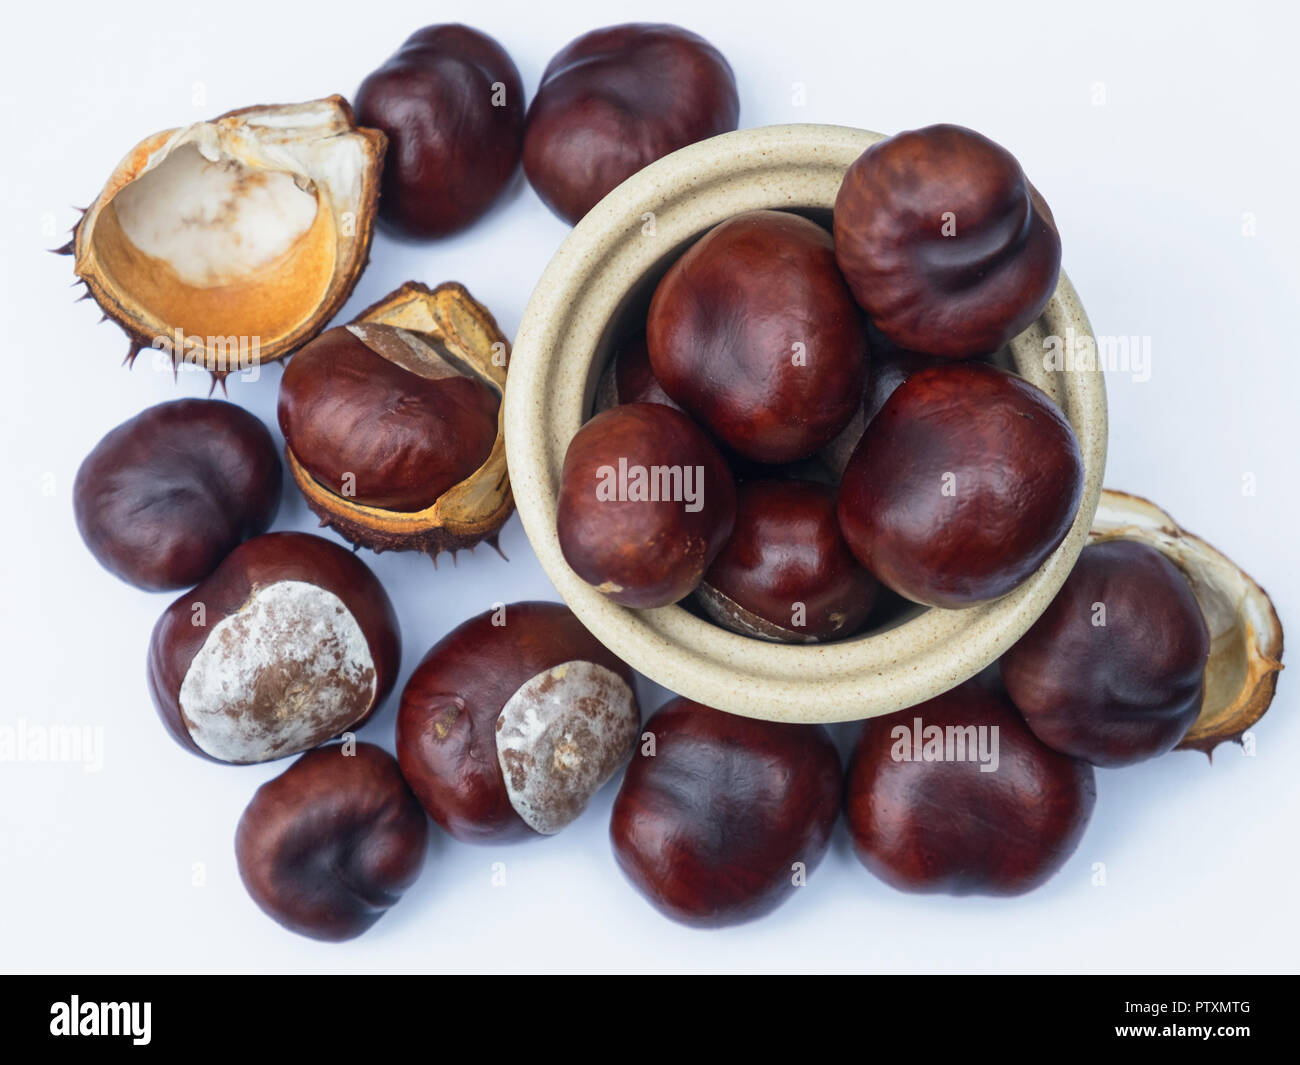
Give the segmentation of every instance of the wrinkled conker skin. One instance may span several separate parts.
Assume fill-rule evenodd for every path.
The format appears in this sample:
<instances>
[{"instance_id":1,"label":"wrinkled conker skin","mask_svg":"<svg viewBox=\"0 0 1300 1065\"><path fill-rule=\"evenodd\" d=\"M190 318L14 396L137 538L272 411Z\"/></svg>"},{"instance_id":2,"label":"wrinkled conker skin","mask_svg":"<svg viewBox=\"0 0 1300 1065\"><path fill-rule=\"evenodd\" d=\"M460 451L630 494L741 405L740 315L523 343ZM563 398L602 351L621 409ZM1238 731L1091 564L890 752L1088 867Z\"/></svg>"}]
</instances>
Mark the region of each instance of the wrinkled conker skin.
<instances>
[{"instance_id":1,"label":"wrinkled conker skin","mask_svg":"<svg viewBox=\"0 0 1300 1065\"><path fill-rule=\"evenodd\" d=\"M1095 804L1095 774L1089 764L1052 750L1035 737L1005 696L971 681L917 706L866 722L854 751L846 779L845 810L856 853L866 868L896 889L921 893L1018 895L1038 887L1058 871L1078 846ZM931 726L944 731L944 759L916 758L916 721L920 720L922 745ZM970 728L987 727L985 751L991 754L996 727L996 770L982 772L980 742Z\"/></svg>"},{"instance_id":2,"label":"wrinkled conker skin","mask_svg":"<svg viewBox=\"0 0 1300 1065\"><path fill-rule=\"evenodd\" d=\"M396 53L363 81L354 100L358 124L384 131L389 140L382 173L379 217L386 225L411 238L436 238L461 230L481 217L502 193L518 166L523 141L524 99L522 83L515 63L495 39L459 23L428 26L411 35Z\"/></svg>"},{"instance_id":3,"label":"wrinkled conker skin","mask_svg":"<svg viewBox=\"0 0 1300 1065\"><path fill-rule=\"evenodd\" d=\"M625 24L592 31L566 45L548 64L528 112L523 154L525 173L540 197L557 215L574 225L604 196L630 176L673 150L737 128L739 103L733 72L718 50L702 38L676 26L660 24Z\"/></svg>"},{"instance_id":4,"label":"wrinkled conker skin","mask_svg":"<svg viewBox=\"0 0 1300 1065\"><path fill-rule=\"evenodd\" d=\"M398 511L418 511L433 505L449 488L471 476L487 459L497 438L500 397L478 378L450 370L446 376L430 377L382 356L354 333L356 327L400 357L405 345L390 326L365 325L329 329L295 354L282 377L277 415L289 449L315 480L337 494L351 496L363 504Z\"/></svg>"},{"instance_id":5,"label":"wrinkled conker skin","mask_svg":"<svg viewBox=\"0 0 1300 1065\"><path fill-rule=\"evenodd\" d=\"M659 607L676 603L694 590L732 532L736 508L735 482L725 459L701 429L679 411L658 403L626 404L598 414L582 426L570 442L563 467L557 509L557 528L560 547L569 566L583 579L616 603L637 608ZM650 486L652 482L660 499L640 498L636 485ZM676 469L678 477L654 477L655 472ZM659 490L666 479L668 491Z\"/></svg>"},{"instance_id":6,"label":"wrinkled conker skin","mask_svg":"<svg viewBox=\"0 0 1300 1065\"><path fill-rule=\"evenodd\" d=\"M1042 312L1056 288L1061 260L1061 243L1050 209L1009 152L984 136L956 125L936 125L902 133L872 145L848 168L834 206L834 236L838 262L856 298L882 332L902 347L935 355L958 357L993 353L1032 323Z\"/></svg>"},{"instance_id":7,"label":"wrinkled conker skin","mask_svg":"<svg viewBox=\"0 0 1300 1065\"><path fill-rule=\"evenodd\" d=\"M261 786L243 813L236 832L235 849L240 876L251 897L268 916L292 932L318 940L343 941L361 935L385 914L417 879L425 859L429 821L403 779L394 759L380 748L361 741L348 754L346 745L333 745L308 752L277 777Z\"/></svg>"},{"instance_id":8,"label":"wrinkled conker skin","mask_svg":"<svg viewBox=\"0 0 1300 1065\"><path fill-rule=\"evenodd\" d=\"M1008 693L1034 733L1051 748L1103 767L1124 766L1162 754L1176 746L1194 723L1201 709L1211 637L1188 579L1159 550L1136 541L1112 540L1085 547L1060 592L1039 619L1001 659L1001 674Z\"/></svg>"},{"instance_id":9,"label":"wrinkled conker skin","mask_svg":"<svg viewBox=\"0 0 1300 1065\"><path fill-rule=\"evenodd\" d=\"M842 788L839 755L822 726L771 722L736 716L679 697L665 705L643 727L654 736L654 755L648 755L644 739L628 769L612 810L611 838L618 863L633 885L663 914L686 925L713 927L738 924L766 915L796 892L796 872L810 873L824 856L839 808Z\"/></svg>"},{"instance_id":10,"label":"wrinkled conker skin","mask_svg":"<svg viewBox=\"0 0 1300 1065\"><path fill-rule=\"evenodd\" d=\"M648 314L647 339L652 369L666 392L730 449L753 461L776 464L805 458L830 441L846 425L857 406L867 366L864 321L836 265L829 233L800 216L774 211L753 211L733 217L713 228L673 264L656 288Z\"/></svg>"},{"instance_id":11,"label":"wrinkled conker skin","mask_svg":"<svg viewBox=\"0 0 1300 1065\"><path fill-rule=\"evenodd\" d=\"M299 753L364 723L392 689L401 659L398 622L385 590L369 568L350 551L318 536L280 531L253 538L235 548L207 578L168 606L153 630L147 659L150 694L165 728L184 748L214 761L243 764L267 761Z\"/></svg>"},{"instance_id":12,"label":"wrinkled conker skin","mask_svg":"<svg viewBox=\"0 0 1300 1065\"><path fill-rule=\"evenodd\" d=\"M838 510L842 532L859 561L883 583L913 602L944 608L962 608L1006 595L1031 575L1062 542L1072 523L1082 494L1083 468L1078 442L1066 418L1043 392L1019 377L982 363L952 363L916 372L900 385L868 426L843 475Z\"/></svg>"},{"instance_id":13,"label":"wrinkled conker skin","mask_svg":"<svg viewBox=\"0 0 1300 1065\"><path fill-rule=\"evenodd\" d=\"M633 337L615 351L600 380L596 406L599 411L625 403L660 403L679 410L680 406L668 396L655 376L651 366L644 331Z\"/></svg>"},{"instance_id":14,"label":"wrinkled conker skin","mask_svg":"<svg viewBox=\"0 0 1300 1065\"><path fill-rule=\"evenodd\" d=\"M255 416L229 402L186 398L155 405L109 432L80 465L73 487L74 516L84 542L101 565L126 582L150 592L189 587L208 575L237 544L268 529L280 502L282 469L271 434Z\"/></svg>"},{"instance_id":15,"label":"wrinkled conker skin","mask_svg":"<svg viewBox=\"0 0 1300 1065\"><path fill-rule=\"evenodd\" d=\"M807 480L766 479L742 482L737 489L737 516L732 535L706 574L696 597L713 620L735 632L781 642L814 642L853 635L865 621L875 601L878 582L859 565L842 537L836 516L836 488Z\"/></svg>"},{"instance_id":16,"label":"wrinkled conker skin","mask_svg":"<svg viewBox=\"0 0 1300 1065\"><path fill-rule=\"evenodd\" d=\"M486 612L462 624L437 643L419 663L404 690L397 719L397 753L403 774L428 814L453 837L468 842L504 842L535 837L538 833L522 819L512 802L498 754L498 721L507 702L532 678L567 663L591 662L613 673L631 690L634 678L631 669L596 640L566 606L547 602L522 602ZM640 712L636 712L627 740L634 742Z\"/></svg>"}]
</instances>

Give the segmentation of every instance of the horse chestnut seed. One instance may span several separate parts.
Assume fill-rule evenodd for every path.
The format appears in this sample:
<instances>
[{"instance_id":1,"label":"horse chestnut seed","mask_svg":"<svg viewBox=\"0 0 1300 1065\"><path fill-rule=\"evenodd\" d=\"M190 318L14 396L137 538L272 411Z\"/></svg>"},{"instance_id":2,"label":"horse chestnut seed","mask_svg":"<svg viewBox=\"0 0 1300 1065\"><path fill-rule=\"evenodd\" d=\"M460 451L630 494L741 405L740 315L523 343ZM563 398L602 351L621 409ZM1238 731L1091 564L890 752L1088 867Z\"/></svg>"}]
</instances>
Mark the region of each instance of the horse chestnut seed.
<instances>
[{"instance_id":1,"label":"horse chestnut seed","mask_svg":"<svg viewBox=\"0 0 1300 1065\"><path fill-rule=\"evenodd\" d=\"M674 604L694 590L732 532L736 508L735 482L726 461L704 432L680 411L654 402L621 405L598 414L577 431L566 452L557 507L557 528L560 547L568 564L579 576L616 603L632 607L656 607Z\"/></svg>"},{"instance_id":2,"label":"horse chestnut seed","mask_svg":"<svg viewBox=\"0 0 1300 1065\"><path fill-rule=\"evenodd\" d=\"M722 442L748 460L776 464L805 458L827 443L847 424L858 404L866 369L866 344L863 318L836 264L830 234L810 220L791 214L765 210L740 214L714 227L671 266L656 288L648 314L647 337L651 366L666 392Z\"/></svg>"},{"instance_id":3,"label":"horse chestnut seed","mask_svg":"<svg viewBox=\"0 0 1300 1065\"><path fill-rule=\"evenodd\" d=\"M281 467L271 435L256 417L231 403L214 400L184 399L154 405L106 434L80 466L72 489L77 528L94 557L110 572L135 586L152 592L189 587L208 575L237 544L268 529L280 503Z\"/></svg>"},{"instance_id":4,"label":"horse chestnut seed","mask_svg":"<svg viewBox=\"0 0 1300 1065\"><path fill-rule=\"evenodd\" d=\"M836 258L856 298L883 334L904 348L949 357L994 353L1039 317L1057 286L1062 247L1050 209L1009 152L984 136L956 125L936 125L902 133L872 145L848 168L833 209Z\"/></svg>"},{"instance_id":5,"label":"horse chestnut seed","mask_svg":"<svg viewBox=\"0 0 1300 1065\"><path fill-rule=\"evenodd\" d=\"M292 531L257 536L238 546L203 582L171 603L155 626L150 643L147 671L151 695L165 727L183 747L216 761L241 764L269 761L307 750L363 723L392 688L399 664L400 647L397 621L385 590L370 570L348 550L322 538Z\"/></svg>"},{"instance_id":6,"label":"horse chestnut seed","mask_svg":"<svg viewBox=\"0 0 1300 1065\"><path fill-rule=\"evenodd\" d=\"M557 833L581 813L592 796L626 761L637 736L640 718L631 669L599 643L567 608L556 603L526 602L493 609L464 623L437 643L418 665L404 689L397 721L397 752L403 774L430 815L451 835L470 842L501 841Z\"/></svg>"},{"instance_id":7,"label":"horse chestnut seed","mask_svg":"<svg viewBox=\"0 0 1300 1065\"><path fill-rule=\"evenodd\" d=\"M1083 466L1075 433L1060 411L1042 391L1013 374L980 363L950 363L914 372L891 396L864 432L843 476L837 513L844 536L859 561L886 585L910 600L932 606L958 609L1007 594L1031 575L1063 540L1071 525L1082 494Z\"/></svg>"},{"instance_id":8,"label":"horse chestnut seed","mask_svg":"<svg viewBox=\"0 0 1300 1065\"><path fill-rule=\"evenodd\" d=\"M1018 895L1041 885L1056 872L1076 849L1096 803L1094 773L1091 765L1050 749L1033 735L1006 697L969 682L911 709L866 722L853 754L846 779L846 813L857 856L868 869L895 888L924 893Z\"/></svg>"},{"instance_id":9,"label":"horse chestnut seed","mask_svg":"<svg viewBox=\"0 0 1300 1065\"><path fill-rule=\"evenodd\" d=\"M523 157L525 172L538 195L558 216L574 224L613 188L652 162L687 145L737 128L739 103L733 72L719 51L702 38L676 26L659 24L626 24L592 31L570 43L550 60L528 112Z\"/></svg>"},{"instance_id":10,"label":"horse chestnut seed","mask_svg":"<svg viewBox=\"0 0 1300 1065\"><path fill-rule=\"evenodd\" d=\"M1025 635L1002 656L1001 671L1006 690L1034 733L1051 748L1104 767L1128 765L1166 752L1178 744L1196 720L1201 708L1211 640L1202 611L1185 575L1157 549L1135 541L1113 539L1086 547L1056 598Z\"/></svg>"},{"instance_id":11,"label":"horse chestnut seed","mask_svg":"<svg viewBox=\"0 0 1300 1065\"><path fill-rule=\"evenodd\" d=\"M874 578L860 567L843 538L836 517L836 491L832 486L811 481L770 479L742 482L737 490L737 514L734 530L695 594L698 601L715 623L742 634L779 642L814 642L852 635L861 627L873 606L878 585Z\"/></svg>"},{"instance_id":12,"label":"horse chestnut seed","mask_svg":"<svg viewBox=\"0 0 1300 1065\"><path fill-rule=\"evenodd\" d=\"M290 931L319 940L338 941L354 938L372 926L416 880L424 863L429 823L391 756L371 743L357 743L352 747L336 744L306 753L277 777L261 786L243 813L236 832L235 848L239 874L251 897L266 914Z\"/></svg>"},{"instance_id":13,"label":"horse chestnut seed","mask_svg":"<svg viewBox=\"0 0 1300 1065\"><path fill-rule=\"evenodd\" d=\"M362 82L355 99L359 124L384 131L389 141L383 167L379 213L381 220L404 235L420 238L440 237L462 229L483 215L503 191L519 164L524 128L524 99L521 79L515 64L497 41L477 30L458 24L428 26L412 34L395 54Z\"/></svg>"},{"instance_id":14,"label":"horse chestnut seed","mask_svg":"<svg viewBox=\"0 0 1300 1065\"><path fill-rule=\"evenodd\" d=\"M679 406L668 396L655 376L651 367L644 333L640 333L618 348L604 370L597 388L596 410L602 411L621 404L644 402L663 404L680 410Z\"/></svg>"},{"instance_id":15,"label":"horse chestnut seed","mask_svg":"<svg viewBox=\"0 0 1300 1065\"><path fill-rule=\"evenodd\" d=\"M644 742L628 769L612 810L611 838L618 863L635 887L661 912L682 923L699 926L733 925L765 915L790 897L824 856L841 801L841 769L836 749L822 726L771 722L736 716L678 697L659 710L644 726L654 740Z\"/></svg>"}]
</instances>

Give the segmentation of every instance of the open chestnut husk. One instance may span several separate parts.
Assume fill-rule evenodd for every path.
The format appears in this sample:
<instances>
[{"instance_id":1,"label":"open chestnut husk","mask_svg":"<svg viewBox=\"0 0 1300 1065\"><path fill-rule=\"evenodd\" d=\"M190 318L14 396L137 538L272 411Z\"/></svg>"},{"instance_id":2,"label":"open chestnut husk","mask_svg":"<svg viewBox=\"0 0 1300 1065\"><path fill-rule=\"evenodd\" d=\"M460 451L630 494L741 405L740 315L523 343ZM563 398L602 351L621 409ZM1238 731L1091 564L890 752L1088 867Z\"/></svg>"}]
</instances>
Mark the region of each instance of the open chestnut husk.
<instances>
[{"instance_id":1,"label":"open chestnut husk","mask_svg":"<svg viewBox=\"0 0 1300 1065\"><path fill-rule=\"evenodd\" d=\"M349 551L318 536L282 531L255 537L236 547L206 579L169 605L152 632L148 660L148 683L155 706L169 733L186 749L218 762L249 764L277 759L307 750L364 723L393 687L401 656L398 623L387 595L375 575Z\"/></svg>"},{"instance_id":2,"label":"open chestnut husk","mask_svg":"<svg viewBox=\"0 0 1300 1065\"><path fill-rule=\"evenodd\" d=\"M151 592L189 587L208 575L238 543L266 531L279 508L282 471L272 436L256 417L231 403L214 400L184 399L155 405L109 432L80 464L73 488L74 517L84 542L101 565L128 583Z\"/></svg>"},{"instance_id":3,"label":"open chestnut husk","mask_svg":"<svg viewBox=\"0 0 1300 1065\"><path fill-rule=\"evenodd\" d=\"M1010 152L980 134L956 125L935 125L887 138L869 147L848 169L834 204L834 234L837 260L855 296L883 334L904 348L950 358L992 353L1019 334L1040 315L1057 286L1062 245L1050 210Z\"/></svg>"},{"instance_id":4,"label":"open chestnut husk","mask_svg":"<svg viewBox=\"0 0 1300 1065\"><path fill-rule=\"evenodd\" d=\"M451 836L470 842L498 842L558 833L584 810L591 798L627 760L638 733L640 719L631 669L599 643L564 605L546 602L524 602L495 608L465 622L437 643L418 665L404 689L397 720L397 752L402 771L424 808Z\"/></svg>"},{"instance_id":5,"label":"open chestnut husk","mask_svg":"<svg viewBox=\"0 0 1300 1065\"><path fill-rule=\"evenodd\" d=\"M866 429L844 473L837 511L844 536L859 561L884 584L913 602L944 608L962 608L1006 595L1031 575L1062 542L1072 523L1082 495L1083 469L1079 444L1067 419L1042 391L1015 375L981 363L944 364L911 374L893 393Z\"/></svg>"},{"instance_id":6,"label":"open chestnut husk","mask_svg":"<svg viewBox=\"0 0 1300 1065\"><path fill-rule=\"evenodd\" d=\"M726 461L705 433L680 411L657 403L624 404L600 413L583 425L570 441L562 471L556 518L559 544L566 561L576 574L617 604L641 608L671 605L693 592L731 533L736 509L735 482Z\"/></svg>"},{"instance_id":7,"label":"open chestnut husk","mask_svg":"<svg viewBox=\"0 0 1300 1065\"><path fill-rule=\"evenodd\" d=\"M835 262L830 234L810 220L781 211L745 212L714 227L673 264L657 286L647 316L647 338L651 367L666 392L726 446L751 461L776 464L809 457L844 428L857 406L866 372L867 356L863 318Z\"/></svg>"},{"instance_id":8,"label":"open chestnut husk","mask_svg":"<svg viewBox=\"0 0 1300 1065\"><path fill-rule=\"evenodd\" d=\"M696 591L696 599L711 619L729 630L770 641L811 643L853 635L863 624L875 603L878 581L859 565L840 532L836 514L836 488L809 480L762 479L742 482L737 488L737 514L733 532Z\"/></svg>"},{"instance_id":9,"label":"open chestnut husk","mask_svg":"<svg viewBox=\"0 0 1300 1065\"><path fill-rule=\"evenodd\" d=\"M613 808L610 832L615 855L624 873L647 900L665 915L688 926L715 927L740 923L766 915L790 897L822 859L840 806L841 770L836 749L822 726L771 722L728 714L679 697L665 705L644 726L648 735L628 769Z\"/></svg>"},{"instance_id":10,"label":"open chestnut husk","mask_svg":"<svg viewBox=\"0 0 1300 1065\"><path fill-rule=\"evenodd\" d=\"M1038 887L1058 871L1078 846L1095 804L1094 770L1088 763L1054 751L1035 737L1006 696L971 681L912 708L866 722L855 748L846 779L845 810L856 853L866 868L892 886L905 891L959 895L1018 895Z\"/></svg>"},{"instance_id":11,"label":"open chestnut husk","mask_svg":"<svg viewBox=\"0 0 1300 1065\"><path fill-rule=\"evenodd\" d=\"M613 188L652 162L684 146L737 128L739 103L733 72L718 50L698 35L672 25L636 23L598 29L573 40L549 61L528 112L522 160L530 183L551 210L573 225Z\"/></svg>"},{"instance_id":12,"label":"open chestnut husk","mask_svg":"<svg viewBox=\"0 0 1300 1065\"><path fill-rule=\"evenodd\" d=\"M500 406L510 349L491 314L459 284L447 283L432 289L410 281L361 314L352 325L332 330L294 355L280 386L279 421L286 440L286 461L292 477L318 518L354 544L377 550L421 550L433 556L495 539L514 508L506 466Z\"/></svg>"},{"instance_id":13,"label":"open chestnut husk","mask_svg":"<svg viewBox=\"0 0 1300 1065\"><path fill-rule=\"evenodd\" d=\"M344 98L335 96L302 104L251 107L146 138L127 154L81 219L65 251L75 256L75 272L104 313L122 327L129 337L128 364L145 348L169 351L174 366L184 363L205 367L217 379L283 357L319 333L345 302L368 261L386 141L382 131L358 127Z\"/></svg>"},{"instance_id":14,"label":"open chestnut husk","mask_svg":"<svg viewBox=\"0 0 1300 1065\"><path fill-rule=\"evenodd\" d=\"M395 54L363 81L354 98L359 121L386 133L389 143L383 171L379 219L404 235L419 238L440 237L462 229L481 217L502 193L519 164L524 128L524 95L519 73L511 58L496 40L477 30L457 23L428 26L413 33Z\"/></svg>"},{"instance_id":15,"label":"open chestnut husk","mask_svg":"<svg viewBox=\"0 0 1300 1065\"><path fill-rule=\"evenodd\" d=\"M1103 767L1125 766L1163 753L1178 744L1196 720L1203 702L1205 669L1210 651L1209 633L1192 588L1175 565L1155 548L1133 540L1113 539L1085 546L1059 593L1031 628L1001 657L1000 668L1004 687L1034 733L1051 748Z\"/></svg>"},{"instance_id":16,"label":"open chestnut husk","mask_svg":"<svg viewBox=\"0 0 1300 1065\"><path fill-rule=\"evenodd\" d=\"M319 940L342 941L361 935L391 908L418 877L424 863L429 823L391 756L371 743L332 744L305 754L277 777L260 787L242 815L236 832L235 851L240 877L253 900L271 918L292 932Z\"/></svg>"}]
</instances>

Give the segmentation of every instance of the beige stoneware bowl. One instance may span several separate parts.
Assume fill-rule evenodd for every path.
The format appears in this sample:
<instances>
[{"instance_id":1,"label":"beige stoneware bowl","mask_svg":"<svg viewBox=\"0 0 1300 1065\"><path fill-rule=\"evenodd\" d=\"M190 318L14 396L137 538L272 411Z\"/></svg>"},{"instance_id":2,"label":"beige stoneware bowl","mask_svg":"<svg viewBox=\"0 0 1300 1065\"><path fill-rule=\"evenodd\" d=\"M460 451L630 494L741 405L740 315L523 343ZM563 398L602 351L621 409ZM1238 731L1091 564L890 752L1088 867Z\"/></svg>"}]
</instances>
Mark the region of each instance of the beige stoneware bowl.
<instances>
[{"instance_id":1,"label":"beige stoneware bowl","mask_svg":"<svg viewBox=\"0 0 1300 1065\"><path fill-rule=\"evenodd\" d=\"M1099 371L1044 369L1045 336L1091 338L1091 328L1077 294L1064 274L1042 317L1011 344L1008 355L1020 374L1043 389L1060 405L1078 435L1085 468L1083 499L1068 537L1038 571L1015 592L995 602L959 611L917 608L882 629L833 643L814 645L775 644L731 633L679 606L637 611L611 603L571 571L561 553L556 533L556 500L568 441L591 413L598 379L615 345L636 331L658 279L682 250L717 223L740 212L765 208L794 210L826 222L846 168L882 134L845 127L804 124L745 129L690 146L651 165L615 189L578 224L547 266L526 308L511 360L505 399L506 446L510 476L523 526L547 575L571 608L599 639L636 669L671 690L712 706L751 717L800 722L827 722L876 716L914 705L954 686L988 666L1032 624L1057 592L1085 543L1101 491L1106 451L1107 418L1104 382Z\"/></svg>"}]
</instances>

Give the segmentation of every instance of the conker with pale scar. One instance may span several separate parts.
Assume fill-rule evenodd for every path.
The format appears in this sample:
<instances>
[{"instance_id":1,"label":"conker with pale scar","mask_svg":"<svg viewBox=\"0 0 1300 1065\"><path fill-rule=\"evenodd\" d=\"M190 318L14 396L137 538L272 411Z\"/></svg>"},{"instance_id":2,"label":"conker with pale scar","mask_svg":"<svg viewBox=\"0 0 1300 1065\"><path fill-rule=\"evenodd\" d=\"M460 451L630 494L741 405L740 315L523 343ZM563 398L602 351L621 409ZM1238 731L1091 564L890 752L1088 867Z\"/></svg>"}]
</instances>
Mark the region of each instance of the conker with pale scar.
<instances>
[{"instance_id":1,"label":"conker with pale scar","mask_svg":"<svg viewBox=\"0 0 1300 1065\"><path fill-rule=\"evenodd\" d=\"M1204 617L1187 578L1158 549L1136 541L1115 539L1085 547L1061 590L1039 619L1001 659L1001 674L1008 693L1034 733L1052 748L1104 767L1128 765L1169 751L1183 739L1201 711L1211 641Z\"/></svg>"},{"instance_id":2,"label":"conker with pale scar","mask_svg":"<svg viewBox=\"0 0 1300 1065\"><path fill-rule=\"evenodd\" d=\"M657 910L682 923L702 927L733 925L763 916L791 897L823 858L841 802L841 769L836 749L822 726L762 721L733 715L679 697L662 708L643 727L654 738L651 749L644 740L628 769L614 805L610 830L615 856L630 881Z\"/></svg>"},{"instance_id":3,"label":"conker with pale scar","mask_svg":"<svg viewBox=\"0 0 1300 1065\"><path fill-rule=\"evenodd\" d=\"M187 587L206 577L237 544L268 529L278 509L283 474L272 436L256 417L231 403L214 400L184 399L155 405L109 432L80 465L73 487L73 504L78 529L91 552L106 569L135 586L152 592Z\"/></svg>"},{"instance_id":4,"label":"conker with pale scar","mask_svg":"<svg viewBox=\"0 0 1300 1065\"><path fill-rule=\"evenodd\" d=\"M392 605L377 578L352 552L322 538L293 531L258 536L238 546L203 582L171 603L155 626L148 651L148 682L155 706L167 730L186 749L216 761L240 764L263 762L299 753L364 723L394 685L400 657L399 631Z\"/></svg>"},{"instance_id":5,"label":"conker with pale scar","mask_svg":"<svg viewBox=\"0 0 1300 1065\"><path fill-rule=\"evenodd\" d=\"M267 915L292 932L318 940L343 941L362 934L390 909L416 880L424 863L429 823L391 756L373 744L333 745L308 752L277 777L260 787L240 819L234 845L240 876L251 897Z\"/></svg>"},{"instance_id":6,"label":"conker with pale scar","mask_svg":"<svg viewBox=\"0 0 1300 1065\"><path fill-rule=\"evenodd\" d=\"M578 816L598 789L625 763L638 734L640 717L630 669L595 639L566 607L556 603L524 602L496 608L467 621L438 642L417 666L403 693L397 721L397 753L404 776L427 811L452 836L470 842L499 842L557 833Z\"/></svg>"}]
</instances>

